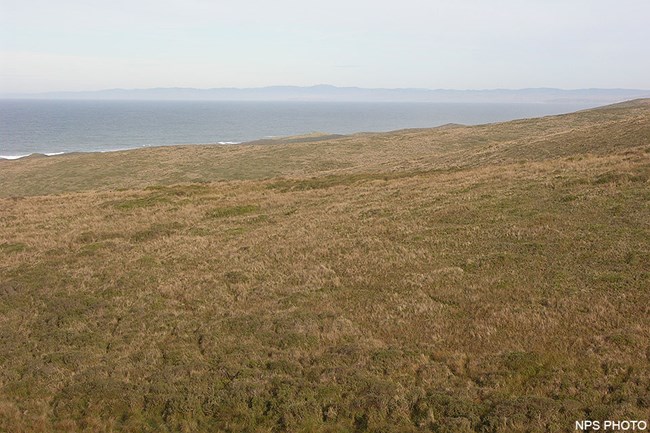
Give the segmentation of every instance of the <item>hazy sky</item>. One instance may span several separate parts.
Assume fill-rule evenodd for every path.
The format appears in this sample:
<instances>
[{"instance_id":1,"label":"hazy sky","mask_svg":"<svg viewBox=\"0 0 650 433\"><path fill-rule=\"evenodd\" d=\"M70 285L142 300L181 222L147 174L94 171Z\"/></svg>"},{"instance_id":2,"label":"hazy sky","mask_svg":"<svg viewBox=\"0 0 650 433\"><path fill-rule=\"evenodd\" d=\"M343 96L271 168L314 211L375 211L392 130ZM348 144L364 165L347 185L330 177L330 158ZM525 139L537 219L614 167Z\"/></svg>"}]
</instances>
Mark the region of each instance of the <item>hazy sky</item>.
<instances>
[{"instance_id":1,"label":"hazy sky","mask_svg":"<svg viewBox=\"0 0 650 433\"><path fill-rule=\"evenodd\" d=\"M650 89L650 0L398 0L334 0L309 2L304 0L0 0L0 92L24 92L156 87L252 87L281 84L308 85L324 83L342 86L449 88L468 89L495 88L552 87L568 88L613 87Z\"/></svg>"}]
</instances>

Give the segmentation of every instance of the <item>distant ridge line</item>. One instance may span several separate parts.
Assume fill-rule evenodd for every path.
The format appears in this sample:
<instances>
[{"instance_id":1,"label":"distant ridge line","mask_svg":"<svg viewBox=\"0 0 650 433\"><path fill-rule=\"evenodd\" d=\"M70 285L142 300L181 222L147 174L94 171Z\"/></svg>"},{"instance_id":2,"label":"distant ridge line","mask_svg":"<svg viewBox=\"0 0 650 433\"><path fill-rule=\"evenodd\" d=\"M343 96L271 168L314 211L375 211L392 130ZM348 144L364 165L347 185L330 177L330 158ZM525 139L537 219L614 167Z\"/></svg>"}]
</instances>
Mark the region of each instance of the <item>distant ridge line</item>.
<instances>
[{"instance_id":1,"label":"distant ridge line","mask_svg":"<svg viewBox=\"0 0 650 433\"><path fill-rule=\"evenodd\" d=\"M323 84L305 87L297 86L273 86L253 88L238 88L232 87L200 89L196 88L173 87L165 88L122 89L118 88L93 91L78 91L4 94L0 97L10 99L64 99L109 100L161 100L216 101L245 101L356 102L421 102L444 103L593 103L603 104L621 102L628 100L650 97L650 90L637 89L603 88L573 89L541 88L464 90L450 89L341 87Z\"/></svg>"}]
</instances>

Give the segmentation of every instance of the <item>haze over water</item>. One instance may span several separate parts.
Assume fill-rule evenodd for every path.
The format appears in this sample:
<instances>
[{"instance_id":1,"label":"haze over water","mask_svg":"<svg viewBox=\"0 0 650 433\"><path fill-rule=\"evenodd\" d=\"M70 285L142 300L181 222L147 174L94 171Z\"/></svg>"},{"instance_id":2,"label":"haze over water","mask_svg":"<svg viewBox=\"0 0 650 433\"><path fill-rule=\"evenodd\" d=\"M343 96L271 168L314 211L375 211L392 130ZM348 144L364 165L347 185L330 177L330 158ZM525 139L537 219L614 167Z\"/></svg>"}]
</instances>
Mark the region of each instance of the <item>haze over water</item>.
<instances>
[{"instance_id":1,"label":"haze over water","mask_svg":"<svg viewBox=\"0 0 650 433\"><path fill-rule=\"evenodd\" d=\"M88 152L107 151L142 147L181 144L238 143L271 137L304 134L317 131L335 134L382 131L410 128L436 127L450 122L471 125L570 112L595 106L591 104L564 103L558 104L428 103L296 102L149 101L77 101L33 100L0 100L0 158L14 158L35 153Z\"/></svg>"}]
</instances>

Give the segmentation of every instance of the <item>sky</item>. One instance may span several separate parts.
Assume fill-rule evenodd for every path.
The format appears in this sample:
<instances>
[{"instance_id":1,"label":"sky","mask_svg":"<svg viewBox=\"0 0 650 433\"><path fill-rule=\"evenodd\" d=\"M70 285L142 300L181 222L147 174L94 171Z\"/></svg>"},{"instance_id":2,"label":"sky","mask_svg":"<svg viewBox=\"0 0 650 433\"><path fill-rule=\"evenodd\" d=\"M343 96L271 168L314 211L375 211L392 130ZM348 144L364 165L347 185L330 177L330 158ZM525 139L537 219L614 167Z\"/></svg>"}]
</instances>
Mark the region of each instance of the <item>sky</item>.
<instances>
[{"instance_id":1,"label":"sky","mask_svg":"<svg viewBox=\"0 0 650 433\"><path fill-rule=\"evenodd\" d=\"M0 93L95 90L117 88L186 87L200 88L330 84L340 86L395 88L468 89L554 87L567 89L584 88L650 88L650 0L399 0L330 0L326 1L284 0L0 0Z\"/></svg>"}]
</instances>

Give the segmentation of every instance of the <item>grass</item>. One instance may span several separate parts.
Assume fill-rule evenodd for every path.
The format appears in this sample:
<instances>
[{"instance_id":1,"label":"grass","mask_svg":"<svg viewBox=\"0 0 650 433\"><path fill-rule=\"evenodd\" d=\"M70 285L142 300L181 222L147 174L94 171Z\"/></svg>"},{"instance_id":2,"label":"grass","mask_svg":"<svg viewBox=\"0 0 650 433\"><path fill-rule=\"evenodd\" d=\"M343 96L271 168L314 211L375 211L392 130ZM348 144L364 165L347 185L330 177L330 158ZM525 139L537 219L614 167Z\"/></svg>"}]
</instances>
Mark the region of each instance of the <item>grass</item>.
<instances>
[{"instance_id":1,"label":"grass","mask_svg":"<svg viewBox=\"0 0 650 433\"><path fill-rule=\"evenodd\" d=\"M237 206L230 206L217 208L212 210L208 212L208 217L213 218L225 218L239 216L249 214L255 212L259 210L259 206L255 205L241 205Z\"/></svg>"},{"instance_id":2,"label":"grass","mask_svg":"<svg viewBox=\"0 0 650 433\"><path fill-rule=\"evenodd\" d=\"M172 432L181 431L256 432L567 432L581 419L648 419L650 403L650 217L650 104L640 101L572 114L489 125L408 131L260 145L164 148L100 155L77 155L0 163L0 329L0 432Z\"/></svg>"},{"instance_id":3,"label":"grass","mask_svg":"<svg viewBox=\"0 0 650 433\"><path fill-rule=\"evenodd\" d=\"M1 251L7 254L11 253L15 253L24 251L27 247L24 243L4 243L0 244L0 251Z\"/></svg>"}]
</instances>

